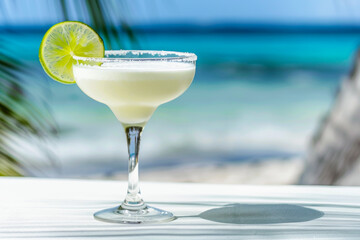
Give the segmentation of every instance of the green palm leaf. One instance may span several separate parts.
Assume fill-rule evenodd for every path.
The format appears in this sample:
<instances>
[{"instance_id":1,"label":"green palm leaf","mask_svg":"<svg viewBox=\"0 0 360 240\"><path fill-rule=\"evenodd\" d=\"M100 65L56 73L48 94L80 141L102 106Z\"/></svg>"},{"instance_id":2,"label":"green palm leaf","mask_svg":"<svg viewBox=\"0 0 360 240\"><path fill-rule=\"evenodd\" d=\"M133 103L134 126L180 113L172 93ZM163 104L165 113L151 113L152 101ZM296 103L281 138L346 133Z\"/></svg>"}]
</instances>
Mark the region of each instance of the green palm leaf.
<instances>
[{"instance_id":1,"label":"green palm leaf","mask_svg":"<svg viewBox=\"0 0 360 240\"><path fill-rule=\"evenodd\" d=\"M30 170L25 168L24 161L13 147L16 142L16 138L29 139L34 136L44 138L56 132L56 128L48 113L43 111L37 106L31 104L31 94L26 91L26 81L29 75L36 74L36 70L32 69L23 62L12 55L11 50L5 47L11 46L11 43L5 43L7 40L0 38L0 141L0 176L21 176ZM103 36L108 49L116 48L124 48L124 43L121 37L125 37L133 43L137 43L134 33L124 21L117 22L112 17L120 11L124 7L121 2L117 1L84 0L74 1L72 6L67 0L54 1L55 5L59 6L64 20L72 20L68 10L75 4L78 11L82 11L82 15L87 16L90 20L93 27ZM0 1L0 10L3 16L8 16L4 10L4 3ZM11 2L13 8L18 8L22 6L15 1Z\"/></svg>"}]
</instances>

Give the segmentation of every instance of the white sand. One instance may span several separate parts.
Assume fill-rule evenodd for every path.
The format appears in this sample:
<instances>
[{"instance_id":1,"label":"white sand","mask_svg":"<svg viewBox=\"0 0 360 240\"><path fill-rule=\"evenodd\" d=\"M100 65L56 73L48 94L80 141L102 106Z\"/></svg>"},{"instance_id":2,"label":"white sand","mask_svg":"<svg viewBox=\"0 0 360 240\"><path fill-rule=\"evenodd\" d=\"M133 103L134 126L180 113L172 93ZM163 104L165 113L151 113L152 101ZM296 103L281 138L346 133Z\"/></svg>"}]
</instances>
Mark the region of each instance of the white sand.
<instances>
[{"instance_id":1,"label":"white sand","mask_svg":"<svg viewBox=\"0 0 360 240\"><path fill-rule=\"evenodd\" d=\"M149 170L140 170L140 181L178 182L189 182L212 183L243 184L295 184L297 181L303 169L304 161L297 158L298 159L274 160L268 160L256 163L243 163L225 164L221 166L188 165L179 167L160 168ZM119 173L111 179L127 180L127 173Z\"/></svg>"}]
</instances>

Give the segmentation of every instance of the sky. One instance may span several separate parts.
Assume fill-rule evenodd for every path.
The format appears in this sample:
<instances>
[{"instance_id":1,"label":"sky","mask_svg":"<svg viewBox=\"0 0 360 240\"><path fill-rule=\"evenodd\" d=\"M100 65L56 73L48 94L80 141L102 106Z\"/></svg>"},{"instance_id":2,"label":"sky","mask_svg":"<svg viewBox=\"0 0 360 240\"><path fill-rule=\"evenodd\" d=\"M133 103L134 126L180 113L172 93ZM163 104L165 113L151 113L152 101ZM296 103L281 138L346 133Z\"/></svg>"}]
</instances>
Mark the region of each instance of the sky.
<instances>
[{"instance_id":1,"label":"sky","mask_svg":"<svg viewBox=\"0 0 360 240\"><path fill-rule=\"evenodd\" d=\"M124 19L131 25L179 23L189 23L210 25L216 23L222 22L239 23L252 23L301 24L343 24L360 25L360 0L122 0L117 6L122 6L121 11L117 9L113 9L119 19ZM62 16L59 12L59 1L53 0L0 0L0 25L50 25L62 20ZM75 5L70 15L75 19L84 20L78 13ZM74 5L72 1L67 0L70 4Z\"/></svg>"}]
</instances>

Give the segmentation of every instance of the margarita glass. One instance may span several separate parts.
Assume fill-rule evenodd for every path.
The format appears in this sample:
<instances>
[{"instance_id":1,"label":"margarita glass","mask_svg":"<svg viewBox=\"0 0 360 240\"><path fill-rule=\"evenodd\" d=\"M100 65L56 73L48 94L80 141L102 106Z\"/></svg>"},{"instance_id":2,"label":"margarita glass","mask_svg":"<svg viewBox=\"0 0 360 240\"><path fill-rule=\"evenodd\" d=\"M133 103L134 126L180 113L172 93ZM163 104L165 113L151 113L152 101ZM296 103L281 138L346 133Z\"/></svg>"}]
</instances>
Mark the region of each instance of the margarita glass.
<instances>
[{"instance_id":1,"label":"margarita glass","mask_svg":"<svg viewBox=\"0 0 360 240\"><path fill-rule=\"evenodd\" d=\"M151 223L169 221L176 219L172 213L149 206L142 199L138 182L138 156L141 133L144 127L158 106L176 98L185 92L190 85L195 75L195 66L197 58L195 54L178 52L162 51L121 51L105 51L105 58L93 58L73 56L76 61L73 67L74 79L81 90L87 95L97 101L107 105L124 127L127 139L129 156L128 175L128 188L126 197L120 206L100 211L94 214L95 219L109 222L130 223Z\"/></svg>"}]
</instances>

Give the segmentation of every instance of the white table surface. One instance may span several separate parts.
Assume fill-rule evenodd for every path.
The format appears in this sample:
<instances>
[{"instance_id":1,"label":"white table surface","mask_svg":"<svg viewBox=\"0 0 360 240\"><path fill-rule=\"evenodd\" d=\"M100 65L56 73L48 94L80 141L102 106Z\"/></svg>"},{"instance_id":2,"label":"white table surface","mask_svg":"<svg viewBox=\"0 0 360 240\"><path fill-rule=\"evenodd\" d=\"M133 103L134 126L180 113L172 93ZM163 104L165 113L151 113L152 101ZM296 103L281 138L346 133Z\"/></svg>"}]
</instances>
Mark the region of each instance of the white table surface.
<instances>
[{"instance_id":1,"label":"white table surface","mask_svg":"<svg viewBox=\"0 0 360 240\"><path fill-rule=\"evenodd\" d=\"M114 181L80 180L39 179L29 178L8 178L2 177L0 181L0 239L208 239L360 239L360 187L320 187L298 186L254 186L164 183L141 183L143 198L151 205L173 212L178 218L173 222L151 225L131 225L104 223L94 220L92 215L95 211L118 205L123 198L126 190L126 183Z\"/></svg>"}]
</instances>

